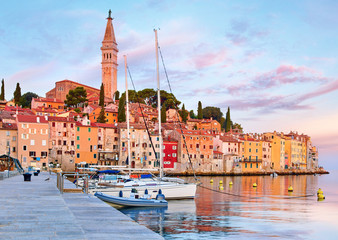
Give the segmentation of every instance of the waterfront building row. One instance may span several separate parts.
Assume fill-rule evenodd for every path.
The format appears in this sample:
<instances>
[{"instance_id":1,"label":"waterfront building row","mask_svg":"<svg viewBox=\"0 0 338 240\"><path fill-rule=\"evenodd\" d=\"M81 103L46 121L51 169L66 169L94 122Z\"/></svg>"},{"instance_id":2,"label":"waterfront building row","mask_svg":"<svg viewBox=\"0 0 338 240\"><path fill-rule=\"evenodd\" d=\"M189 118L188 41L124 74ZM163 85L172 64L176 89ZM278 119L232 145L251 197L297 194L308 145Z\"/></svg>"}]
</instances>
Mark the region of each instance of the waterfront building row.
<instances>
[{"instance_id":1,"label":"waterfront building row","mask_svg":"<svg viewBox=\"0 0 338 240\"><path fill-rule=\"evenodd\" d=\"M66 171L74 171L75 167L91 165L129 165L134 168L159 168L158 156L159 152L159 136L156 123L149 126L149 134L144 124L138 123L130 123L130 147L131 159L128 158L128 136L126 123L96 123L85 117L65 117L43 116L25 113L9 112L3 111L0 115L1 120L0 131L0 154L9 154L20 161L24 167L32 167L47 168L49 164L59 165ZM226 133L213 129L191 130L187 124L165 123L163 127L163 144L164 168L169 171L180 172L190 172L193 168L196 172L231 173L244 173L248 172L277 171L288 169L314 169L318 167L318 151L312 144L309 136L292 132L288 134L273 132L260 134Z\"/></svg>"}]
</instances>

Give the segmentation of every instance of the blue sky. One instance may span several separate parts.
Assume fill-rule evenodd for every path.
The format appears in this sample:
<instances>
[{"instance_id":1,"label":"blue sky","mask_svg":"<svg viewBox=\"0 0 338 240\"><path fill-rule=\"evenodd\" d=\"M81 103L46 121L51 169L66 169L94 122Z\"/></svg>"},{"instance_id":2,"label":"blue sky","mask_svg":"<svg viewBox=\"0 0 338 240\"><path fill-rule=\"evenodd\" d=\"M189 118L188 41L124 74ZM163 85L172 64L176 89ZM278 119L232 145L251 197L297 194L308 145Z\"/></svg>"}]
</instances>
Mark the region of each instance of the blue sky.
<instances>
[{"instance_id":1,"label":"blue sky","mask_svg":"<svg viewBox=\"0 0 338 240\"><path fill-rule=\"evenodd\" d=\"M185 104L187 109L196 111L198 100L202 101L203 106L218 106L225 112L230 105L232 121L241 123L246 132L263 132L276 130L287 132L291 130L310 135L315 145L319 146L321 163L329 168L337 168L334 159L338 154L338 89L337 50L338 34L335 28L338 24L338 2L332 1L157 1L40 1L7 1L2 3L0 18L0 78L5 78L7 100L12 98L16 83L20 82L23 92L31 91L43 96L49 90L53 88L56 81L68 79L99 88L101 81L101 57L100 48L104 33L108 9L112 10L114 28L119 50L118 89L124 92L124 83L123 54L128 55L128 62L137 90L145 88L155 88L155 65L154 28L159 28L159 40L175 95ZM162 72L162 87L168 89Z\"/></svg>"}]
</instances>

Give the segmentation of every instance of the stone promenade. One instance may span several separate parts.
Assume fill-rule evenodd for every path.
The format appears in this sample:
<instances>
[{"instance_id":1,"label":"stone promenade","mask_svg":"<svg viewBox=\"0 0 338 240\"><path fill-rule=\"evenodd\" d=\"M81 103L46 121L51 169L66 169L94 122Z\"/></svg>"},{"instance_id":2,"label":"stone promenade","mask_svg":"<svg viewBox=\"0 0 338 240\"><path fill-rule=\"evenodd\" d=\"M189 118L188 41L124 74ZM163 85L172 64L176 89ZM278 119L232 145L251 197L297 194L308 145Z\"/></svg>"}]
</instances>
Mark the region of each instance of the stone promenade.
<instances>
[{"instance_id":1,"label":"stone promenade","mask_svg":"<svg viewBox=\"0 0 338 240\"><path fill-rule=\"evenodd\" d=\"M112 207L91 195L76 193L68 193L60 194L56 186L56 175L49 175L49 173L40 173L38 177L32 175L31 182L24 182L22 175L13 177L0 181L0 239L18 239L22 240L27 239L35 240L50 239L119 239L164 239L160 236L147 228L138 224L131 219Z\"/></svg>"}]
</instances>

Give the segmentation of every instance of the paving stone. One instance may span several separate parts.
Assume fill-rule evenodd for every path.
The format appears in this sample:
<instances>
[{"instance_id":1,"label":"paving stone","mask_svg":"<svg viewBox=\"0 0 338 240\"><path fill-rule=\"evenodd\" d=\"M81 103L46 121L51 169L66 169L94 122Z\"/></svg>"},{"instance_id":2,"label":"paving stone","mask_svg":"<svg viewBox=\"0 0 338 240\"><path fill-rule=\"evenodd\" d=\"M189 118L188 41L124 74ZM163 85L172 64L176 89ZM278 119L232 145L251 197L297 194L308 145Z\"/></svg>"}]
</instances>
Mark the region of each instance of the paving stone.
<instances>
[{"instance_id":1,"label":"paving stone","mask_svg":"<svg viewBox=\"0 0 338 240\"><path fill-rule=\"evenodd\" d=\"M60 194L56 186L56 175L50 175L44 172L32 178L32 182L24 182L22 176L17 176L6 179L0 181L0 240L22 239L47 240L88 239L148 239L164 239L160 236L147 228L138 224L114 208L93 196L80 193L68 193ZM65 188L75 188L74 184L65 180ZM49 182L44 180L50 178Z\"/></svg>"}]
</instances>

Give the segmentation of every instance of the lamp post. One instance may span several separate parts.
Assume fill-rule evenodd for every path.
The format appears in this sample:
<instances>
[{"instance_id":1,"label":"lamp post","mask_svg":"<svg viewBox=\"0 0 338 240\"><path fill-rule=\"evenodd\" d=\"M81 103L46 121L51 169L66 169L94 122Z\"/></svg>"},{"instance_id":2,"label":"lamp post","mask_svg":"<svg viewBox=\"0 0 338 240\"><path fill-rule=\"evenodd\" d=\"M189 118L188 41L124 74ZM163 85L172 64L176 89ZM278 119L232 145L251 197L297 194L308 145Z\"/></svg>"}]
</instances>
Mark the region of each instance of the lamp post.
<instances>
[{"instance_id":1,"label":"lamp post","mask_svg":"<svg viewBox=\"0 0 338 240\"><path fill-rule=\"evenodd\" d=\"M10 145L6 146L8 147L8 177L9 179L10 171Z\"/></svg>"}]
</instances>

